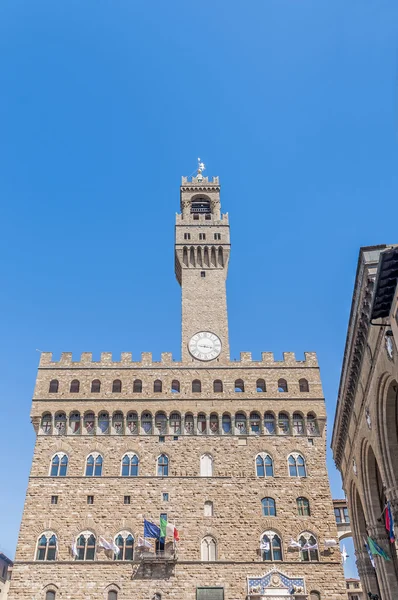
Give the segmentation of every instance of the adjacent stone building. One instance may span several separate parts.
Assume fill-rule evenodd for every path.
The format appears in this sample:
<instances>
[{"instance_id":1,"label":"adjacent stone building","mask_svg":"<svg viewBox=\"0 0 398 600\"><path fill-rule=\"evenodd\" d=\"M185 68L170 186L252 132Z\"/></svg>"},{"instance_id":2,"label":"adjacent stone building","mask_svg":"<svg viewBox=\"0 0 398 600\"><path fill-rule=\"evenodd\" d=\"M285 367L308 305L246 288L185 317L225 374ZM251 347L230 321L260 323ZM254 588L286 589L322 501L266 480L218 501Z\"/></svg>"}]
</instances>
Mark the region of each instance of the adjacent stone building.
<instances>
[{"instance_id":1,"label":"adjacent stone building","mask_svg":"<svg viewBox=\"0 0 398 600\"><path fill-rule=\"evenodd\" d=\"M336 464L341 473L349 508L358 569L364 591L379 595L382 600L396 600L398 596L398 566L396 544L390 543L385 526L383 511L387 501L390 502L394 520L398 522L398 362L397 350L398 330L398 246L361 247L359 257L346 342L332 442L332 447ZM376 569L372 566L364 542L369 534L392 557L390 562L378 556L374 557Z\"/></svg>"},{"instance_id":2,"label":"adjacent stone building","mask_svg":"<svg viewBox=\"0 0 398 600\"><path fill-rule=\"evenodd\" d=\"M297 360L293 353L285 353L280 362L268 351L255 361L249 352L242 352L239 360L230 360L225 286L230 252L229 215L221 214L219 178L207 179L199 169L197 177L181 180L181 213L176 216L175 271L182 290L182 361L165 352L157 362L145 351L137 362L129 352L117 358L105 352L97 362L86 352L77 361L67 352L55 361L49 352L41 355L31 414L37 436L15 562L10 600L259 600L346 600L347 595L339 548L325 459L326 443L326 411L316 354L306 352L304 360ZM144 519L158 525L161 516L178 529L180 541L171 538L144 540Z\"/></svg>"},{"instance_id":3,"label":"adjacent stone building","mask_svg":"<svg viewBox=\"0 0 398 600\"><path fill-rule=\"evenodd\" d=\"M12 574L13 562L2 552L0 552L0 600L8 600L8 593Z\"/></svg>"},{"instance_id":4,"label":"adjacent stone building","mask_svg":"<svg viewBox=\"0 0 398 600\"><path fill-rule=\"evenodd\" d=\"M365 600L365 596L363 592L360 580L356 578L347 578L346 581L348 600Z\"/></svg>"}]
</instances>

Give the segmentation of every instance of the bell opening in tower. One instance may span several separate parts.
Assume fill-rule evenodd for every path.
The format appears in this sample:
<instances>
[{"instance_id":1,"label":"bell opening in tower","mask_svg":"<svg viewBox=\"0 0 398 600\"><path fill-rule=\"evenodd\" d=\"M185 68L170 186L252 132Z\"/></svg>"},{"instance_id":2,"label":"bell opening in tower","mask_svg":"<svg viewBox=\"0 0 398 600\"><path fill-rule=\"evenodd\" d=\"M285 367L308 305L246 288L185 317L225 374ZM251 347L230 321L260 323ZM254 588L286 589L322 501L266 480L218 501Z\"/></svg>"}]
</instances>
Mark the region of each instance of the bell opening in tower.
<instances>
[{"instance_id":1,"label":"bell opening in tower","mask_svg":"<svg viewBox=\"0 0 398 600\"><path fill-rule=\"evenodd\" d=\"M191 213L211 214L211 207L210 200L206 198L202 197L200 198L196 198L191 204Z\"/></svg>"}]
</instances>

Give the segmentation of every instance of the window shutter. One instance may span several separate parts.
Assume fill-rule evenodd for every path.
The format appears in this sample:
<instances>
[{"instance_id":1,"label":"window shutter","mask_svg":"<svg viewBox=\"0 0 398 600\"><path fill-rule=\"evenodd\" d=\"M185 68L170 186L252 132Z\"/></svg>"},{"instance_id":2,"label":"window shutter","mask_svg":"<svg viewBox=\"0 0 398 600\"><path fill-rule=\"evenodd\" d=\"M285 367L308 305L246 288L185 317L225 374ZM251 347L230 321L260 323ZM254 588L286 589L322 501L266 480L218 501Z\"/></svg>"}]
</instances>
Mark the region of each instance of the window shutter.
<instances>
[{"instance_id":1,"label":"window shutter","mask_svg":"<svg viewBox=\"0 0 398 600\"><path fill-rule=\"evenodd\" d=\"M201 587L202 588L197 588L197 593L196 600L224 600L224 588L220 588L210 587L205 588Z\"/></svg>"}]
</instances>

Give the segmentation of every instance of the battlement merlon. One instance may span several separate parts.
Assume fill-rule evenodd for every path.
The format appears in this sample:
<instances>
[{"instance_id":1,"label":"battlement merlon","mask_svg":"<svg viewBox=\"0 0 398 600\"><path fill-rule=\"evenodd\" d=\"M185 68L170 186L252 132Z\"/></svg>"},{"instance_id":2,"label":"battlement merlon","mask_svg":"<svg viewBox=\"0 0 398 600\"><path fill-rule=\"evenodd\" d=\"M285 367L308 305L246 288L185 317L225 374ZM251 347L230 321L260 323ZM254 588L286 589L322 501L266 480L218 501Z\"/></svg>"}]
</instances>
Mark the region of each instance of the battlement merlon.
<instances>
[{"instance_id":1,"label":"battlement merlon","mask_svg":"<svg viewBox=\"0 0 398 600\"><path fill-rule=\"evenodd\" d=\"M189 189L194 186L197 190L197 186L208 187L213 189L218 187L218 191L220 190L219 177L214 175L210 180L208 176L194 176L190 177L182 176L181 185L181 191L183 187Z\"/></svg>"},{"instance_id":2,"label":"battlement merlon","mask_svg":"<svg viewBox=\"0 0 398 600\"><path fill-rule=\"evenodd\" d=\"M141 355L141 361L132 361L132 353L126 352L121 353L120 359L114 361L112 353L108 352L101 353L100 361L92 361L92 353L86 352L81 354L80 360L74 361L71 352L65 352L62 353L59 361L53 361L53 354L50 352L42 352L40 358L39 368L63 368L67 367L76 368L104 368L108 367L113 368L135 368L157 366L169 366L173 368L186 367L192 366L187 364L173 361L172 353L165 352L161 354L161 361L153 361L152 352L143 352ZM238 368L244 366L276 368L297 368L299 367L318 368L318 362L316 353L312 352L305 352L303 362L296 359L295 353L287 352L283 353L283 361L275 360L273 352L263 352L261 356L261 361L253 361L251 352L240 352L240 360L231 360L225 363L212 363L211 366L218 367ZM209 363L203 363L203 368L209 369ZM196 370L199 365L195 364Z\"/></svg>"}]
</instances>

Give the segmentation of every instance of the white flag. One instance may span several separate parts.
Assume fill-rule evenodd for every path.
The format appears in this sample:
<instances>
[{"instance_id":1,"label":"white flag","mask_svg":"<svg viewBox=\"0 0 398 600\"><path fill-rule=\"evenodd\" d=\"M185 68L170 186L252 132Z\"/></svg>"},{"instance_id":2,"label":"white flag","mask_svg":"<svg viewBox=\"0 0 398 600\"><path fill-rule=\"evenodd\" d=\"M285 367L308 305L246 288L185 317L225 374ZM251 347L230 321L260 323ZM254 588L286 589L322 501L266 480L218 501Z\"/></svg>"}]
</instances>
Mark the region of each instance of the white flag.
<instances>
[{"instance_id":1,"label":"white flag","mask_svg":"<svg viewBox=\"0 0 398 600\"><path fill-rule=\"evenodd\" d=\"M78 554L77 546L76 542L72 542L71 548L72 552L72 555L75 557L77 557L79 553Z\"/></svg>"},{"instance_id":2,"label":"white flag","mask_svg":"<svg viewBox=\"0 0 398 600\"><path fill-rule=\"evenodd\" d=\"M301 544L293 539L292 537L291 540L288 547L295 548L301 549Z\"/></svg>"},{"instance_id":3,"label":"white flag","mask_svg":"<svg viewBox=\"0 0 398 600\"><path fill-rule=\"evenodd\" d=\"M270 549L270 543L266 541L262 540L260 543L260 549L266 551L267 553Z\"/></svg>"},{"instance_id":4,"label":"white flag","mask_svg":"<svg viewBox=\"0 0 398 600\"><path fill-rule=\"evenodd\" d=\"M333 547L338 545L338 544L337 540L333 539L325 539L325 548Z\"/></svg>"},{"instance_id":5,"label":"white flag","mask_svg":"<svg viewBox=\"0 0 398 600\"><path fill-rule=\"evenodd\" d=\"M307 542L303 547L302 549L305 550L318 550L318 544L316 543L313 545L309 544L309 542Z\"/></svg>"},{"instance_id":6,"label":"white flag","mask_svg":"<svg viewBox=\"0 0 398 600\"><path fill-rule=\"evenodd\" d=\"M345 545L343 545L343 549L341 554L342 554L343 563L345 563L347 559L349 556L346 550Z\"/></svg>"},{"instance_id":7,"label":"white flag","mask_svg":"<svg viewBox=\"0 0 398 600\"><path fill-rule=\"evenodd\" d=\"M137 543L138 547L141 548L148 548L152 549L153 547L153 546L150 542L145 539L141 537L139 537Z\"/></svg>"},{"instance_id":8,"label":"white flag","mask_svg":"<svg viewBox=\"0 0 398 600\"><path fill-rule=\"evenodd\" d=\"M99 546L107 550L113 550L114 552L114 545L112 542L108 542L106 539L101 536L99 538L99 543L98 541Z\"/></svg>"}]
</instances>

